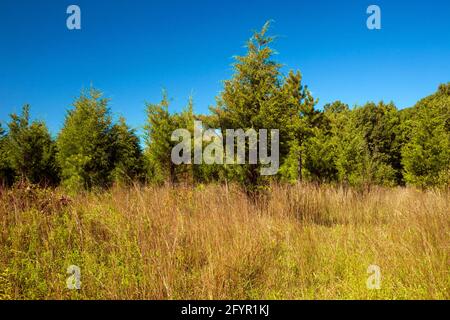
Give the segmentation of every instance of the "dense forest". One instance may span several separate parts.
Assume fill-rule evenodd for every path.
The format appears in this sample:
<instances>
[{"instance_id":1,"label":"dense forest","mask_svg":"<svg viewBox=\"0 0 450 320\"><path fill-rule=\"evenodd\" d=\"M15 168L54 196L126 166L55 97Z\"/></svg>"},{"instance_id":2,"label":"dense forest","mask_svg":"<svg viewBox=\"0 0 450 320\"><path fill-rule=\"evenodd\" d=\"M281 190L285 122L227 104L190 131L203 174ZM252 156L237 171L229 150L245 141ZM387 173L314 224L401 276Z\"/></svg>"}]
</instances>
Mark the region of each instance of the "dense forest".
<instances>
[{"instance_id":1,"label":"dense forest","mask_svg":"<svg viewBox=\"0 0 450 320\"><path fill-rule=\"evenodd\" d=\"M19 181L48 186L62 185L73 190L107 187L115 183L127 184L132 182L153 183L182 183L237 182L251 190L261 188L270 180L292 182L297 180L360 186L381 185L385 186L450 187L450 83L440 85L435 93L418 101L415 106L400 110L391 102L369 102L362 106L351 107L343 102L337 101L326 105L320 111L317 107L318 100L302 82L302 73L293 71L286 75L281 72L282 65L272 59L274 52L270 46L274 39L266 34L270 25L266 24L260 32L256 32L247 44L247 55L236 57L233 76L224 82L224 88L209 114L194 114L194 99L189 99L183 112L169 113L170 100L165 92L160 102L146 105L145 144L141 143L137 132L128 126L122 117L117 122L108 106L109 100L93 88L81 94L67 113L62 130L53 138L43 121L30 121L30 107L25 104L21 114L12 114L9 120L0 124L0 184L10 186ZM260 165L174 165L171 160L171 150L178 143L171 140L171 133L178 128L193 130L194 120L201 120L206 128L220 129L222 133L227 129L278 129L280 133L280 169L277 175L268 177L259 175Z\"/></svg>"}]
</instances>

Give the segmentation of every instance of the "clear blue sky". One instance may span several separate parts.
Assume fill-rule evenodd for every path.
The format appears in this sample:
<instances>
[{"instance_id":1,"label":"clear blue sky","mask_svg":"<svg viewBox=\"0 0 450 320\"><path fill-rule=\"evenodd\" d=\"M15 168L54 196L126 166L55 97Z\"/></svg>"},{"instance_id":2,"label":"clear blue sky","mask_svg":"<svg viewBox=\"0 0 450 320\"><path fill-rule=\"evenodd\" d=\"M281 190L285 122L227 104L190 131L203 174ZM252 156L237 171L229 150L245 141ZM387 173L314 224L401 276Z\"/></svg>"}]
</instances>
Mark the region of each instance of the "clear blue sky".
<instances>
[{"instance_id":1,"label":"clear blue sky","mask_svg":"<svg viewBox=\"0 0 450 320\"><path fill-rule=\"evenodd\" d=\"M272 34L279 36L274 48L278 51L277 60L285 65L283 70L300 69L313 94L320 99L319 105L339 99L351 105L380 100L393 101L401 108L413 105L418 99L434 92L439 83L450 81L450 0L411 1L357 0L308 1L226 0L146 0L52 0L0 0L0 120L6 122L8 114L19 111L23 103L30 103L33 117L45 120L54 135L60 128L67 110L82 88L88 88L91 83L112 99L111 108L114 113L125 116L133 127L138 128L145 122L144 101L159 101L162 88L166 88L172 100L172 111L178 111L185 105L189 95L194 94L196 112L206 112L222 88L221 81L230 77L232 70L233 56L245 53L244 43L254 29L259 29L266 20L273 19ZM71 4L80 5L82 13L82 31L69 31L66 27L66 8ZM371 31L366 28L366 10L369 4L378 4L382 11L382 31Z\"/></svg>"}]
</instances>

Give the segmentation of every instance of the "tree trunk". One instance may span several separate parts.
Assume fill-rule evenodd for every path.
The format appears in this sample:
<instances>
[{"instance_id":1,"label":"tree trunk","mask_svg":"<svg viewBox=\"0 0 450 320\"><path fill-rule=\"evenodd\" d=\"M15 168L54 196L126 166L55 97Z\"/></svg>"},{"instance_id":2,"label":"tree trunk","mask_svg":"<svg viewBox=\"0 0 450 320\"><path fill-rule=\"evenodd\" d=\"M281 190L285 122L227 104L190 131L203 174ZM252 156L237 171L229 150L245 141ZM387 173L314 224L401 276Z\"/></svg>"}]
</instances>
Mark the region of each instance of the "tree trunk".
<instances>
[{"instance_id":1,"label":"tree trunk","mask_svg":"<svg viewBox=\"0 0 450 320\"><path fill-rule=\"evenodd\" d=\"M299 151L298 156L298 181L302 182L303 181L302 170L302 153L303 152Z\"/></svg>"}]
</instances>

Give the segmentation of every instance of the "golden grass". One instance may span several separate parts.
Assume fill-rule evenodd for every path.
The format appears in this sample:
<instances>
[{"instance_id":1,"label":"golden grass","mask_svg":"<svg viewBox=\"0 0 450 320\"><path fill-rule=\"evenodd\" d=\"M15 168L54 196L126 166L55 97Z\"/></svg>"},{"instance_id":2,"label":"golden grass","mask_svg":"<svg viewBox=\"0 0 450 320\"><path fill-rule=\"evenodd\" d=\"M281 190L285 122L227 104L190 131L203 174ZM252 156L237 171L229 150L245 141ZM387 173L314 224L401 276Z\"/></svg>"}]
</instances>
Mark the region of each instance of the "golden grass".
<instances>
[{"instance_id":1,"label":"golden grass","mask_svg":"<svg viewBox=\"0 0 450 320\"><path fill-rule=\"evenodd\" d=\"M449 249L450 239L450 198L448 193L436 191L423 192L410 189L374 189L367 193L327 186L300 185L292 186L273 186L269 198L252 203L239 189L212 185L195 189L160 187L114 188L107 192L77 194L69 199L59 191L27 189L18 189L0 192L0 299L284 299L450 299ZM81 291L66 289L67 268L70 264L81 267ZM369 290L366 286L368 265L381 266L381 290Z\"/></svg>"}]
</instances>

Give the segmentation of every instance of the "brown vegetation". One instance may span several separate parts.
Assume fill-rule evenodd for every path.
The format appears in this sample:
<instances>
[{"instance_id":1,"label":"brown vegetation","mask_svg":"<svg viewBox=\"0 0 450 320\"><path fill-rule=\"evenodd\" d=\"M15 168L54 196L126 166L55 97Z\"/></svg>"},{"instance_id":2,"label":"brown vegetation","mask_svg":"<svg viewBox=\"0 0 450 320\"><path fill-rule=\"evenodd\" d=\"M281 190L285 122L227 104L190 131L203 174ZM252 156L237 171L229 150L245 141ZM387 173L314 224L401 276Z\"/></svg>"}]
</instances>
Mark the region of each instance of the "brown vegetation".
<instances>
[{"instance_id":1,"label":"brown vegetation","mask_svg":"<svg viewBox=\"0 0 450 320\"><path fill-rule=\"evenodd\" d=\"M390 189L379 188L364 192L328 186L298 185L274 185L267 198L252 202L237 187L201 186L194 189L179 187L152 187L114 188L109 191L76 194L70 198L57 190L44 190L27 187L0 191L0 298L36 299L369 299L450 298L449 249L450 235L450 198L448 193L440 191L420 191L402 188ZM366 285L368 265L379 265L382 273L381 290L368 290ZM66 289L67 268L70 264L81 267L81 291Z\"/></svg>"}]
</instances>

